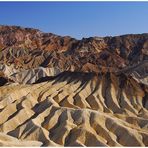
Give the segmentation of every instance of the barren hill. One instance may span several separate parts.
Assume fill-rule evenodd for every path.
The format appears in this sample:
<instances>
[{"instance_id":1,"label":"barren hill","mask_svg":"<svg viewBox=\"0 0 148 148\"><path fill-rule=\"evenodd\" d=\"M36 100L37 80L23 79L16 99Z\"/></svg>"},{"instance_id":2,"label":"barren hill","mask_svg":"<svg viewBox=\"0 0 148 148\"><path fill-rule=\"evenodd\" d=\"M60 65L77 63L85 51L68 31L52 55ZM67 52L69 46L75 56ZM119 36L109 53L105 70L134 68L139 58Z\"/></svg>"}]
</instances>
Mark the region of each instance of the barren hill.
<instances>
[{"instance_id":1,"label":"barren hill","mask_svg":"<svg viewBox=\"0 0 148 148\"><path fill-rule=\"evenodd\" d=\"M1 26L0 29L0 145L3 146L148 146L148 55L148 34L127 35L112 37L95 37L85 38L78 40L67 36L63 37L50 33L44 33L38 30L29 28L25 28L14 26Z\"/></svg>"}]
</instances>

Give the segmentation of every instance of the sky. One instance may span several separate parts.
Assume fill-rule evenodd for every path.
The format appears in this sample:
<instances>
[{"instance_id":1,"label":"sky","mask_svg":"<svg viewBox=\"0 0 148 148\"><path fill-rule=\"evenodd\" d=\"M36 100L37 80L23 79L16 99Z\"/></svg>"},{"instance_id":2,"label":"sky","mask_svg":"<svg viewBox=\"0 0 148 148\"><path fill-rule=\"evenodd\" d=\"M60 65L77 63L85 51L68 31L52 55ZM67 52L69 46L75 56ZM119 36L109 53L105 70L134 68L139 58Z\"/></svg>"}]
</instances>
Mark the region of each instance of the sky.
<instances>
[{"instance_id":1,"label":"sky","mask_svg":"<svg viewBox=\"0 0 148 148\"><path fill-rule=\"evenodd\" d=\"M14 25L19 26L39 29L44 32L48 32L56 34L63 36L67 35L75 38L80 39L84 37L99 36L101 37L106 36L113 36L127 34L148 33L148 2L0 2L0 25Z\"/></svg>"}]
</instances>

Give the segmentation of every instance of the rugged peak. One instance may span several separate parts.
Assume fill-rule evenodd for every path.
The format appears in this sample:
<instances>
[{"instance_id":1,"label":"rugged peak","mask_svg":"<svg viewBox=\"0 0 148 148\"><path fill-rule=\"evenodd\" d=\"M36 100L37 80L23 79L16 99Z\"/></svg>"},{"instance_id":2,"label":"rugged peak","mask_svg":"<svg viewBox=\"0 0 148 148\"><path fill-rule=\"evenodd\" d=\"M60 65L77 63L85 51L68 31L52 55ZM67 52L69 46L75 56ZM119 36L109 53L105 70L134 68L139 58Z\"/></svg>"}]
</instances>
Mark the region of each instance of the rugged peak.
<instances>
[{"instance_id":1,"label":"rugged peak","mask_svg":"<svg viewBox=\"0 0 148 148\"><path fill-rule=\"evenodd\" d=\"M48 67L53 67L64 71L70 70L88 72L102 72L113 71L121 69L130 66L138 64L138 63L148 59L148 54L147 50L148 44L148 34L127 35L111 37L96 37L84 38L81 40L77 40L68 36L63 37L49 33L44 33L36 29L27 28L23 28L18 26L0 26L0 48L1 52L0 59L0 63L9 65L14 64L18 68L28 69L29 68L35 68L39 66Z\"/></svg>"},{"instance_id":2,"label":"rugged peak","mask_svg":"<svg viewBox=\"0 0 148 148\"><path fill-rule=\"evenodd\" d=\"M41 32L41 31L37 29L24 27L18 26L12 26L4 25L0 25L0 32L5 31L32 31Z\"/></svg>"}]
</instances>

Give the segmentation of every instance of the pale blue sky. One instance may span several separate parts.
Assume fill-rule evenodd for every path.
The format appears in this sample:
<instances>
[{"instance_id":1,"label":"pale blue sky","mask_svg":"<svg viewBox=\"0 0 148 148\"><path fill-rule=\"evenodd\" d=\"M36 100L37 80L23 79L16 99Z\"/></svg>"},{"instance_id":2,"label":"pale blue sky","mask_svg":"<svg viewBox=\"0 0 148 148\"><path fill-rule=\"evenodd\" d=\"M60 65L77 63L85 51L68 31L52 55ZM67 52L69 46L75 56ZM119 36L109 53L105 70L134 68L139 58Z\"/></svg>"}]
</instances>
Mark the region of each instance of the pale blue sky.
<instances>
[{"instance_id":1,"label":"pale blue sky","mask_svg":"<svg viewBox=\"0 0 148 148\"><path fill-rule=\"evenodd\" d=\"M64 36L64 35L68 35L79 39L83 37L98 36L111 36L124 34L137 33L148 33L148 2L0 2L0 25L17 25L25 27L37 28L44 32L49 32Z\"/></svg>"}]
</instances>

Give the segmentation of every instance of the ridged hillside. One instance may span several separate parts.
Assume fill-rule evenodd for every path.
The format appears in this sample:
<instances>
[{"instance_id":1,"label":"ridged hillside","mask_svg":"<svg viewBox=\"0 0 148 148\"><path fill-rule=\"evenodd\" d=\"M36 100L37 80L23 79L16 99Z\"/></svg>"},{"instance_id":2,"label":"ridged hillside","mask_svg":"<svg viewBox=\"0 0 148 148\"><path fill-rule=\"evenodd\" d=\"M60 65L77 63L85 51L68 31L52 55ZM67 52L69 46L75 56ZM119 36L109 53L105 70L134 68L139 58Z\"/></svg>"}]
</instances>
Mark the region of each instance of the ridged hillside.
<instances>
[{"instance_id":1,"label":"ridged hillside","mask_svg":"<svg viewBox=\"0 0 148 148\"><path fill-rule=\"evenodd\" d=\"M0 146L148 146L148 55L148 34L127 35L112 37L92 37L79 40L69 37L63 37L50 33L44 33L35 29L12 26L1 26L0 29Z\"/></svg>"}]
</instances>

